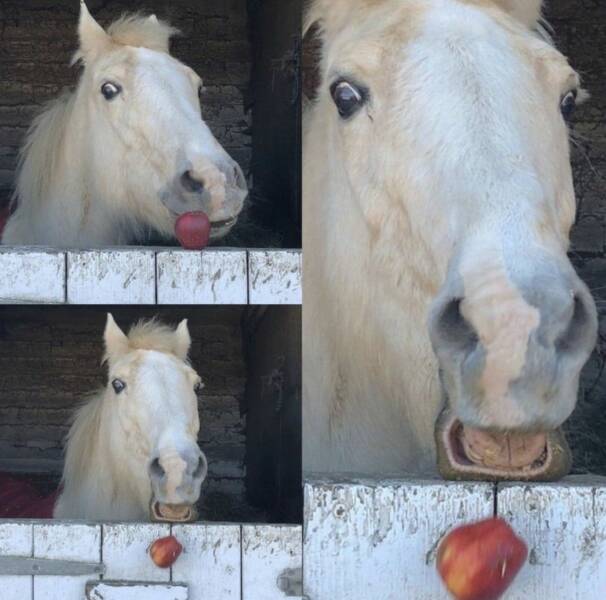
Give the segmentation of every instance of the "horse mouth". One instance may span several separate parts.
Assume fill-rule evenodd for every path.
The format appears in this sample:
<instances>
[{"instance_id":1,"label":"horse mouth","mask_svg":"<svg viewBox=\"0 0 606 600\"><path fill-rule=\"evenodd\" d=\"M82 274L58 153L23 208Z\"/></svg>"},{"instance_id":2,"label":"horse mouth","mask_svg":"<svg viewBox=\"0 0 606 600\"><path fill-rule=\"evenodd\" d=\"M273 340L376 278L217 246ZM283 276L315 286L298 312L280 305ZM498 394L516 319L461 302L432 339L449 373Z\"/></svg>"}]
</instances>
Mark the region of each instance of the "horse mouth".
<instances>
[{"instance_id":1,"label":"horse mouth","mask_svg":"<svg viewBox=\"0 0 606 600\"><path fill-rule=\"evenodd\" d=\"M157 501L153 500L151 504L151 513L152 521L157 522L184 523L196 521L198 516L196 508L194 506L186 504L178 505L161 503Z\"/></svg>"},{"instance_id":2,"label":"horse mouth","mask_svg":"<svg viewBox=\"0 0 606 600\"><path fill-rule=\"evenodd\" d=\"M560 429L538 433L488 432L466 426L446 409L436 423L435 433L439 472L447 480L534 481L554 481L560 479L569 473L572 460L571 453L563 433Z\"/></svg>"},{"instance_id":3,"label":"horse mouth","mask_svg":"<svg viewBox=\"0 0 606 600\"><path fill-rule=\"evenodd\" d=\"M216 221L211 221L211 232L210 234L211 240L216 240L221 238L225 236L233 227L236 223L239 217L235 216L230 218Z\"/></svg>"},{"instance_id":4,"label":"horse mouth","mask_svg":"<svg viewBox=\"0 0 606 600\"><path fill-rule=\"evenodd\" d=\"M211 229L218 229L231 228L237 222L237 217L232 217L230 218L211 222Z\"/></svg>"}]
</instances>

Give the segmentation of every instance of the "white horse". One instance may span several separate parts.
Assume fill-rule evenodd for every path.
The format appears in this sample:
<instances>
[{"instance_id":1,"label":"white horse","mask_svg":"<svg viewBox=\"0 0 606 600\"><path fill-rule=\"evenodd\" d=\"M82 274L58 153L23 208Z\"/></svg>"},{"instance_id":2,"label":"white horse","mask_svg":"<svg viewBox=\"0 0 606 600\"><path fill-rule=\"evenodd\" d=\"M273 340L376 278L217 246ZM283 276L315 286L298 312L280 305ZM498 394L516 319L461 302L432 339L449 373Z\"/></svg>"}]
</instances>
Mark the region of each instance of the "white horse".
<instances>
[{"instance_id":1,"label":"white horse","mask_svg":"<svg viewBox=\"0 0 606 600\"><path fill-rule=\"evenodd\" d=\"M68 436L61 494L55 507L54 518L107 521L152 520L186 521L195 519L196 513L194 506L199 497L201 485L207 474L207 460L196 443L200 425L196 393L202 385L199 376L188 364L187 357L191 342L186 320L174 330L154 321L138 323L125 335L109 314L105 331L106 360L109 368L108 385L78 410Z\"/></svg>"},{"instance_id":2,"label":"white horse","mask_svg":"<svg viewBox=\"0 0 606 600\"><path fill-rule=\"evenodd\" d=\"M578 76L548 39L540 24L540 0L317 0L311 4L307 25L318 24L322 40L321 87L307 117L304 147L304 463L306 472L358 472L371 475L435 472L437 456L442 475L457 478L556 478L568 471L570 456L558 428L575 407L580 371L596 341L595 303L568 260L569 233L575 213L567 124L582 93Z\"/></svg>"},{"instance_id":3,"label":"white horse","mask_svg":"<svg viewBox=\"0 0 606 600\"><path fill-rule=\"evenodd\" d=\"M3 244L30 244L60 247L90 247L133 243L152 231L173 238L176 217L184 212L201 210L207 213L213 225L211 237L217 239L225 235L235 223L247 194L246 182L240 168L218 143L201 117L200 94L202 82L196 73L169 55L169 39L177 31L155 17L126 16L104 31L81 2L79 29L80 47L74 59L85 66L76 90L52 102L32 124L22 149L13 204L15 208L2 237Z\"/></svg>"}]
</instances>

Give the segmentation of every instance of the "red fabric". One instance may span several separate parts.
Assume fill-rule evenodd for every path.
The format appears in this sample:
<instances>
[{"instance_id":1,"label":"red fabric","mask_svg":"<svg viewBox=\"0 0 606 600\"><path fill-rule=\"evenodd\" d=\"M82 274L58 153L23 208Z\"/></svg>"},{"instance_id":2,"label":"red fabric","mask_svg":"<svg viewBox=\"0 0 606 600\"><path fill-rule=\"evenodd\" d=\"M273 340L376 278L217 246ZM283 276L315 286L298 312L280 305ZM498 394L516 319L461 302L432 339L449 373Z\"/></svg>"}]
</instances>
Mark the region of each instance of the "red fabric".
<instances>
[{"instance_id":1,"label":"red fabric","mask_svg":"<svg viewBox=\"0 0 606 600\"><path fill-rule=\"evenodd\" d=\"M43 519L52 519L54 506L59 494L59 489L47 497L42 497L32 484L24 480L14 478L7 474L0 473L0 518L6 518L15 519L20 518Z\"/></svg>"},{"instance_id":2,"label":"red fabric","mask_svg":"<svg viewBox=\"0 0 606 600\"><path fill-rule=\"evenodd\" d=\"M10 209L8 205L4 206L0 206L0 240L1 240L3 232L9 217L11 213Z\"/></svg>"}]
</instances>

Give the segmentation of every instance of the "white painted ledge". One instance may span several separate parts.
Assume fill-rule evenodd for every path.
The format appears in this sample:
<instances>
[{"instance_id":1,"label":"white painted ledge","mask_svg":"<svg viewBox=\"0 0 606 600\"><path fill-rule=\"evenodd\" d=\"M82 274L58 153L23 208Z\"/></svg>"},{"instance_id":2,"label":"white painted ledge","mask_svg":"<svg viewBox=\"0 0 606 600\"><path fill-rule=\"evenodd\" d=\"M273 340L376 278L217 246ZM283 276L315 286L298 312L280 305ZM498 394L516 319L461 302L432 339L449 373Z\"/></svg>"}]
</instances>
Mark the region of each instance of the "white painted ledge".
<instances>
[{"instance_id":1,"label":"white painted ledge","mask_svg":"<svg viewBox=\"0 0 606 600\"><path fill-rule=\"evenodd\" d=\"M64 303L66 295L66 258L65 253L44 249L7 249L0 246L0 303L6 304L15 303L40 303L51 304Z\"/></svg>"},{"instance_id":2,"label":"white painted ledge","mask_svg":"<svg viewBox=\"0 0 606 600\"><path fill-rule=\"evenodd\" d=\"M67 252L67 304L155 304L156 292L155 261L155 252L145 250L90 250Z\"/></svg>"},{"instance_id":3,"label":"white painted ledge","mask_svg":"<svg viewBox=\"0 0 606 600\"><path fill-rule=\"evenodd\" d=\"M561 482L552 484L502 484L498 488L488 483L451 483L439 481L394 480L390 481L310 481L305 486L304 593L311 600L321 600L325 598L416 600L446 600L450 599L437 574L435 562L437 545L444 534L454 527L490 516L496 506L498 514L507 519L529 546L529 560L502 600L604 600L606 596L606 478L570 477Z\"/></svg>"},{"instance_id":4,"label":"white painted ledge","mask_svg":"<svg viewBox=\"0 0 606 600\"><path fill-rule=\"evenodd\" d=\"M216 248L200 251L190 251L174 248L131 247L96 250L75 250L59 251L45 248L0 246L0 304L49 304L192 305L301 304L301 250L247 250Z\"/></svg>"},{"instance_id":5,"label":"white painted ledge","mask_svg":"<svg viewBox=\"0 0 606 600\"><path fill-rule=\"evenodd\" d=\"M249 295L250 303L262 305L271 304L287 304L296 305L302 303L302 255L300 251L283 251L279 252L258 250L251 250L249 254Z\"/></svg>"},{"instance_id":6,"label":"white painted ledge","mask_svg":"<svg viewBox=\"0 0 606 600\"><path fill-rule=\"evenodd\" d=\"M204 252L195 252L179 250L157 252L157 304L226 304L241 305L249 303L247 290L248 280L247 257L246 251L230 250L219 250Z\"/></svg>"}]
</instances>

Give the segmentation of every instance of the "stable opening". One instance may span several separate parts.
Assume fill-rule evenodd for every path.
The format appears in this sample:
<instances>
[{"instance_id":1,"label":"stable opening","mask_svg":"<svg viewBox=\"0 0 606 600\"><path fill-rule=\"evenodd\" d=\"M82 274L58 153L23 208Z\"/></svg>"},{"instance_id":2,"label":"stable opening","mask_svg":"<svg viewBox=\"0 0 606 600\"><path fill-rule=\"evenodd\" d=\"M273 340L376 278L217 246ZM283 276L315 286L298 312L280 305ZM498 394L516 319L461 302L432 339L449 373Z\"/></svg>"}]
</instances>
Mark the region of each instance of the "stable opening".
<instances>
[{"instance_id":1,"label":"stable opening","mask_svg":"<svg viewBox=\"0 0 606 600\"><path fill-rule=\"evenodd\" d=\"M205 386L196 386L201 427L197 443L208 461L208 475L202 484L200 500L197 504L200 521L300 523L301 519L301 468L300 351L301 307L243 307L150 308L122 307L53 307L5 307L0 310L0 371L3 377L0 392L0 472L5 482L17 480L30 486L35 498L48 498L58 487L64 463L64 442L74 410L95 391L108 386L107 367L101 365L104 349L103 334L109 311L123 332L140 319L156 318L174 327L187 318L191 338L190 361ZM1 503L6 516L13 516L10 494ZM117 381L114 388L120 391L127 382Z\"/></svg>"},{"instance_id":2,"label":"stable opening","mask_svg":"<svg viewBox=\"0 0 606 600\"><path fill-rule=\"evenodd\" d=\"M299 49L301 1L260 2L256 0L237 0L233 2L194 2L167 3L163 0L147 0L134 2L90 0L86 3L94 18L105 27L125 13L155 14L181 31L170 43L173 56L196 71L203 78L202 115L213 134L231 157L239 164L248 181L249 199L237 225L217 244L242 247L300 247L300 122ZM0 66L4 81L0 83L0 231L8 217L10 199L14 188L18 153L28 127L46 103L58 97L63 89L74 87L81 70L69 63L78 46L77 35L79 4L70 0L48 3L43 0L3 1L2 51ZM147 243L156 245L177 244L151 232L147 236Z\"/></svg>"}]
</instances>

